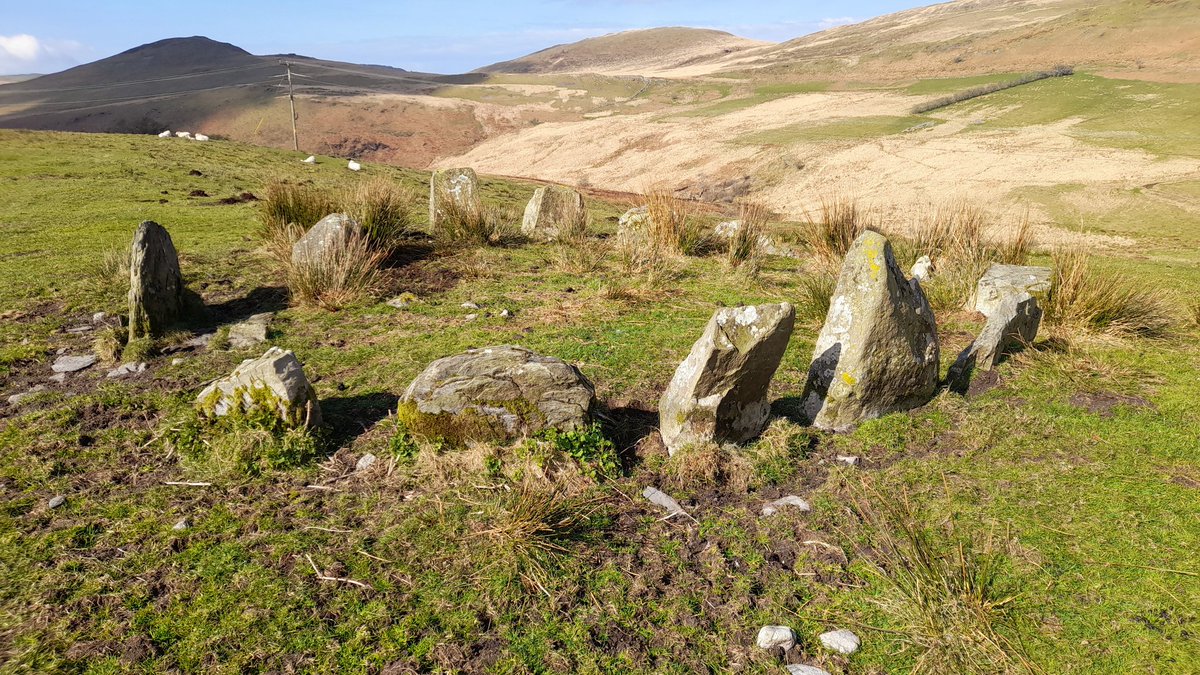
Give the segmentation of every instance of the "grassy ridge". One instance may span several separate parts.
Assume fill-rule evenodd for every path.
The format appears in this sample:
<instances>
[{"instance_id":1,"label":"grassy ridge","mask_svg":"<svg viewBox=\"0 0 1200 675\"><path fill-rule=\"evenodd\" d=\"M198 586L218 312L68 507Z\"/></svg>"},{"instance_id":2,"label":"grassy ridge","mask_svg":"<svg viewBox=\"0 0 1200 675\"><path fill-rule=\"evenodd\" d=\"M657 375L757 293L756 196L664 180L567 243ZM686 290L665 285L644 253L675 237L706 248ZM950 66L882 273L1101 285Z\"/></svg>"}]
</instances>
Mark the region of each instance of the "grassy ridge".
<instances>
[{"instance_id":1,"label":"grassy ridge","mask_svg":"<svg viewBox=\"0 0 1200 675\"><path fill-rule=\"evenodd\" d=\"M0 415L0 565L16 583L0 585L0 670L243 672L249 670L348 671L617 672L781 671L779 662L752 646L759 625L781 623L798 629L807 660L837 672L907 672L917 656L903 650L904 616L887 610L888 588L873 576L872 547L879 534L847 508L857 496L907 494L944 546L961 536L990 542L1017 617L1005 630L1045 672L1183 672L1200 658L1195 641L1200 588L1193 552L1200 546L1196 400L1200 393L1200 350L1195 327L1155 342L1056 338L1000 367L1001 386L973 400L943 395L921 411L885 417L842 436L815 435L783 419L727 469L738 481L715 482L649 446L625 453L627 476L589 488L603 512L554 562L541 590L530 585L489 533L511 521L513 506L487 458L519 461L520 449L408 454L387 415L402 388L431 360L476 345L515 342L580 364L612 407L650 407L716 306L796 299L810 273L803 261L769 258L757 283L733 276L713 258L684 258L664 286L622 298L604 291L619 268L611 256L596 274L560 270L550 245L469 248L450 256L421 256L394 271L394 291L413 291L420 301L404 311L371 302L339 312L279 307L271 341L300 354L331 422L329 455L300 467L235 478L214 476L164 443L203 382L225 373L252 350L157 358L143 380L107 382L95 371ZM228 305L225 317L269 306L282 281L252 240L254 204L219 205L217 199L287 177L332 190L381 174L420 191L426 175L374 166L358 177L333 159L309 168L289 153L219 143L197 144L138 137L0 132L0 300L4 395L46 378L55 349L86 350L89 339L60 332L98 310L122 311L122 285L97 275L95 265L106 247L125 244L138 220L153 217L173 232L188 284L214 306ZM799 327L772 389L781 413L799 393L816 326ZM1104 262L1136 284L1200 283L1198 268L1124 259ZM635 495L651 483L682 499L697 523L664 522ZM816 634L848 624L864 639L864 650L847 660L822 653ZM969 314L940 315L945 362L981 327ZM813 513L758 518L763 501L790 492L811 498ZM534 186L485 180L484 199L498 206L523 206ZM305 488L347 473L368 450L382 458L373 472L331 482L332 491ZM515 319L463 320L467 299L487 310L513 309ZM593 222L608 232L621 206L592 202ZM358 580L370 588L317 579L307 556L325 576ZM861 455L863 469L836 465L836 454ZM177 479L213 482L207 489L163 485ZM45 500L65 494L67 505L51 512ZM192 522L184 533L170 529L182 517Z\"/></svg>"}]
</instances>

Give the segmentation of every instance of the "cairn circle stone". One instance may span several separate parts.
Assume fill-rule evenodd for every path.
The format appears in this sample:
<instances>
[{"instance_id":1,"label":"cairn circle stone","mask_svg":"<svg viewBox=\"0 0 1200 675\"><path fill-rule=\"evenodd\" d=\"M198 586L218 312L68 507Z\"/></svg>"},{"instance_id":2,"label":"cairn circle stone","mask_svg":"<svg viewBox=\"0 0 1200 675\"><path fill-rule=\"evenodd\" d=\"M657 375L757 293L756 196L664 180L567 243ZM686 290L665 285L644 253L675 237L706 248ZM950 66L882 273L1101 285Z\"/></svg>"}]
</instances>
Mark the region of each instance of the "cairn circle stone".
<instances>
[{"instance_id":1,"label":"cairn circle stone","mask_svg":"<svg viewBox=\"0 0 1200 675\"><path fill-rule=\"evenodd\" d=\"M568 187L556 185L547 185L536 189L525 210L522 223L522 233L527 237L549 241L557 239L564 229L579 228L580 225L586 225L587 213L583 196L577 191Z\"/></svg>"},{"instance_id":2,"label":"cairn circle stone","mask_svg":"<svg viewBox=\"0 0 1200 675\"><path fill-rule=\"evenodd\" d=\"M534 434L546 428L565 430L581 429L590 424L595 400L594 386L576 367L556 358L542 355L521 346L502 345L477 349L436 360L414 379L401 398L398 416L411 431L426 436L439 436L451 441L509 439Z\"/></svg>"},{"instance_id":3,"label":"cairn circle stone","mask_svg":"<svg viewBox=\"0 0 1200 675\"><path fill-rule=\"evenodd\" d=\"M1005 302L1014 297L1021 298L1025 295L1044 298L1051 286L1052 270L1047 267L1012 265L993 263L979 279L973 296L968 307L989 317L1001 309Z\"/></svg>"},{"instance_id":4,"label":"cairn circle stone","mask_svg":"<svg viewBox=\"0 0 1200 675\"><path fill-rule=\"evenodd\" d=\"M950 390L959 393L967 393L973 371L992 371L1004 356L1024 345L1032 344L1037 334L1043 313L1035 298L1027 293L1021 292L990 308L991 313L984 328L974 342L960 354L948 372L947 383Z\"/></svg>"},{"instance_id":5,"label":"cairn circle stone","mask_svg":"<svg viewBox=\"0 0 1200 675\"><path fill-rule=\"evenodd\" d=\"M300 363L292 351L271 346L261 357L245 360L228 376L210 384L198 395L196 403L201 413L209 417L222 417L235 412L248 413L265 410L275 412L286 426L294 428L302 426L316 427L322 423L321 411L316 393L306 376Z\"/></svg>"},{"instance_id":6,"label":"cairn circle stone","mask_svg":"<svg viewBox=\"0 0 1200 675\"><path fill-rule=\"evenodd\" d=\"M686 359L680 364L660 401L659 412L661 435L671 455L688 445L710 442L739 443L755 438L765 429L770 415L770 406L767 397L769 386L787 347L794 325L795 311L789 303L719 309L713 316Z\"/></svg>"},{"instance_id":7,"label":"cairn circle stone","mask_svg":"<svg viewBox=\"0 0 1200 675\"><path fill-rule=\"evenodd\" d=\"M166 328L180 319L184 312L184 287L177 253L169 233L160 225L152 221L144 221L138 227L131 247L129 305L129 325L128 336L130 341L161 335Z\"/></svg>"},{"instance_id":8,"label":"cairn circle stone","mask_svg":"<svg viewBox=\"0 0 1200 675\"><path fill-rule=\"evenodd\" d=\"M649 222L649 210L648 206L641 206L628 209L618 220L618 227L617 232L618 236L623 235L627 235L645 230Z\"/></svg>"},{"instance_id":9,"label":"cairn circle stone","mask_svg":"<svg viewBox=\"0 0 1200 675\"><path fill-rule=\"evenodd\" d=\"M446 200L451 200L458 209L472 208L478 205L479 197L479 184L476 172L470 168L436 169L432 174L430 180L429 209L429 222L431 231L437 231L447 208Z\"/></svg>"},{"instance_id":10,"label":"cairn circle stone","mask_svg":"<svg viewBox=\"0 0 1200 675\"><path fill-rule=\"evenodd\" d=\"M344 249L353 238L362 235L363 229L359 223L345 213L333 213L324 217L304 234L293 246L291 259L293 264L302 265L316 264L333 254Z\"/></svg>"},{"instance_id":11,"label":"cairn circle stone","mask_svg":"<svg viewBox=\"0 0 1200 675\"><path fill-rule=\"evenodd\" d=\"M867 230L855 240L846 255L825 322L817 339L802 400L804 415L818 428L841 431L888 413L915 408L929 401L938 387L939 351L934 314L918 281L908 281L897 265L891 245L883 235Z\"/></svg>"}]
</instances>

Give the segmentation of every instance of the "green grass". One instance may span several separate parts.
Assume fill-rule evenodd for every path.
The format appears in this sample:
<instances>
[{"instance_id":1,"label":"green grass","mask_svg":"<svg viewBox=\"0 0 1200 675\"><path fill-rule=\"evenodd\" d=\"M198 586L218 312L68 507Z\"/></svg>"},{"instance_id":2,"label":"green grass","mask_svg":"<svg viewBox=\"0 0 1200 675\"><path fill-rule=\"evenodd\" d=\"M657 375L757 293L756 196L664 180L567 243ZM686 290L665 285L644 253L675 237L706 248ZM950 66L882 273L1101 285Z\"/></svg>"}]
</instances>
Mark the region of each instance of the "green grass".
<instances>
[{"instance_id":1,"label":"green grass","mask_svg":"<svg viewBox=\"0 0 1200 675\"><path fill-rule=\"evenodd\" d=\"M1049 342L1000 366L1001 387L970 400L944 395L922 410L888 416L836 437L777 420L765 438L740 453L749 466L744 488L685 482L653 445L625 454L625 474L578 489L600 509L540 564L550 572L530 582L527 561L488 537L514 520L508 449L448 450L396 442L395 400L429 361L474 346L514 342L577 363L609 403L654 409L659 393L717 306L797 299L808 277L801 260L767 259L757 283L731 283L719 256L681 259L659 288L637 288L610 253L596 272L581 276L558 271L554 246L526 244L423 254L392 272L390 293L413 292L418 301L402 311L371 300L338 312L282 307L272 325L272 342L297 352L318 391L330 429L317 459L295 466L212 478L209 488L164 485L207 475L169 443L203 383L228 372L254 349L154 357L143 379L107 382L97 367L15 408L0 408L0 570L19 583L0 583L0 672L377 672L389 667L418 671L634 673L780 672L781 665L752 644L764 624L791 624L812 656L837 673L843 662L822 655L815 636L833 627L853 627L865 641L844 672L908 672L918 657L896 635L905 618L889 613L870 571L872 531L845 510L866 477L885 494L909 493L933 526L952 521L956 535L996 535L1003 586L1014 591L1015 622L1003 625L1045 672L1186 672L1198 659L1198 537L1200 342L1195 327L1164 340ZM220 143L178 143L151 138L0 131L0 303L0 371L5 395L45 380L56 349L86 350L92 338L61 333L97 311L122 312L123 288L94 271L105 248L126 245L138 220L154 218L173 234L188 284L212 306L255 298L284 282L254 242L255 205L213 203L236 190L256 192L273 179L304 180L331 190L381 174L421 193L426 174L371 165L358 177L333 160L309 168L291 153ZM1101 265L1138 283L1200 288L1196 262L1164 266L1156 260L1105 258ZM771 390L784 412L801 389L817 326L799 326ZM943 369L981 326L967 314L942 315ZM636 496L648 484L679 496L696 521L667 520ZM497 207L522 207L535 186L485 178L482 197ZM789 492L810 498L814 512L758 518L763 501ZM608 233L620 205L592 202L593 222ZM365 451L381 458L369 476L344 476ZM624 300L602 290L616 278L640 292ZM1102 402L1130 396L1111 408L1071 404L1077 394ZM594 445L567 439L563 452L590 456ZM835 464L835 453L863 456L860 469ZM465 322L467 299L493 315ZM56 493L68 498L59 510L45 505ZM213 198L186 198L201 188Z\"/></svg>"},{"instance_id":2,"label":"green grass","mask_svg":"<svg viewBox=\"0 0 1200 675\"><path fill-rule=\"evenodd\" d=\"M940 94L949 94L979 86L1012 80L1019 76L1019 73L994 73L985 75L966 77L928 79L918 81L904 88L905 94L922 96Z\"/></svg>"},{"instance_id":3,"label":"green grass","mask_svg":"<svg viewBox=\"0 0 1200 675\"><path fill-rule=\"evenodd\" d=\"M735 140L739 143L757 145L786 145L803 141L859 141L901 133L917 125L925 123L938 123L934 118L918 115L906 116L873 116L844 119L817 125L802 123L757 132L741 136Z\"/></svg>"}]
</instances>

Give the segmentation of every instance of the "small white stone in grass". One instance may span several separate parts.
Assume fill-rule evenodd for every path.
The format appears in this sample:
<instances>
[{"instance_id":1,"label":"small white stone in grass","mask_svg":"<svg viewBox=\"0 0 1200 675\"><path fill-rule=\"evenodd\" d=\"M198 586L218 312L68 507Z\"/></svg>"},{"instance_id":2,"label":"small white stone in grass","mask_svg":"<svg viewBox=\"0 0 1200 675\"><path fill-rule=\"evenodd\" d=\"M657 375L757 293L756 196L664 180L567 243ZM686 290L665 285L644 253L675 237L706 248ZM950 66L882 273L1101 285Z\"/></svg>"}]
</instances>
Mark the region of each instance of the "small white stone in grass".
<instances>
[{"instance_id":1,"label":"small white stone in grass","mask_svg":"<svg viewBox=\"0 0 1200 675\"><path fill-rule=\"evenodd\" d=\"M171 365L176 366L177 366L185 362L185 359L177 357L172 359L171 364Z\"/></svg>"},{"instance_id":2,"label":"small white stone in grass","mask_svg":"<svg viewBox=\"0 0 1200 675\"><path fill-rule=\"evenodd\" d=\"M190 526L189 521L185 518L181 519L173 525L172 530L178 532L187 530Z\"/></svg>"},{"instance_id":3,"label":"small white stone in grass","mask_svg":"<svg viewBox=\"0 0 1200 675\"><path fill-rule=\"evenodd\" d=\"M464 317L466 321L473 321L477 319L478 318L478 314L472 313L473 314L469 314Z\"/></svg>"},{"instance_id":4,"label":"small white stone in grass","mask_svg":"<svg viewBox=\"0 0 1200 675\"><path fill-rule=\"evenodd\" d=\"M72 327L66 329L66 332L70 334L80 334L92 331L95 328L91 325L80 325Z\"/></svg>"},{"instance_id":5,"label":"small white stone in grass","mask_svg":"<svg viewBox=\"0 0 1200 675\"><path fill-rule=\"evenodd\" d=\"M840 629L821 634L818 640L828 649L846 655L852 654L859 649L861 642L857 635L846 629Z\"/></svg>"},{"instance_id":6,"label":"small white stone in grass","mask_svg":"<svg viewBox=\"0 0 1200 675\"><path fill-rule=\"evenodd\" d=\"M7 400L10 405L17 406L25 399L31 397L40 392L46 390L45 385L36 385L27 391L9 396Z\"/></svg>"},{"instance_id":7,"label":"small white stone in grass","mask_svg":"<svg viewBox=\"0 0 1200 675\"><path fill-rule=\"evenodd\" d=\"M779 647L786 651L795 646L796 640L796 636L794 632L790 627L784 626L763 626L758 633L756 643L759 648L766 649L771 649Z\"/></svg>"},{"instance_id":8,"label":"small white stone in grass","mask_svg":"<svg viewBox=\"0 0 1200 675\"><path fill-rule=\"evenodd\" d=\"M367 470L375 463L377 459L375 455L371 453L367 453L360 457L356 464L355 471L361 472Z\"/></svg>"},{"instance_id":9,"label":"small white stone in grass","mask_svg":"<svg viewBox=\"0 0 1200 675\"><path fill-rule=\"evenodd\" d=\"M794 495L789 495L778 499L774 500L764 505L761 512L762 516L771 516L777 513L782 507L791 506L803 511L810 511L812 506L804 499Z\"/></svg>"},{"instance_id":10,"label":"small white stone in grass","mask_svg":"<svg viewBox=\"0 0 1200 675\"><path fill-rule=\"evenodd\" d=\"M48 502L48 507L51 509L55 509L63 505L66 501L65 497L61 495L56 496L51 498Z\"/></svg>"},{"instance_id":11,"label":"small white stone in grass","mask_svg":"<svg viewBox=\"0 0 1200 675\"><path fill-rule=\"evenodd\" d=\"M502 309L499 314L500 317L506 319L511 317L512 313L507 309Z\"/></svg>"},{"instance_id":12,"label":"small white stone in grass","mask_svg":"<svg viewBox=\"0 0 1200 675\"><path fill-rule=\"evenodd\" d=\"M94 324L100 323L106 320L108 316L106 312L101 311L93 314L91 319Z\"/></svg>"},{"instance_id":13,"label":"small white stone in grass","mask_svg":"<svg viewBox=\"0 0 1200 675\"><path fill-rule=\"evenodd\" d=\"M465 309L476 310L480 309L479 305L473 302L466 302L462 303L461 307Z\"/></svg>"},{"instance_id":14,"label":"small white stone in grass","mask_svg":"<svg viewBox=\"0 0 1200 675\"><path fill-rule=\"evenodd\" d=\"M821 668L813 666L801 664L792 664L785 667L790 675L830 675L829 672Z\"/></svg>"},{"instance_id":15,"label":"small white stone in grass","mask_svg":"<svg viewBox=\"0 0 1200 675\"><path fill-rule=\"evenodd\" d=\"M861 462L860 457L856 456L849 456L839 455L835 458L837 462L851 466L858 466Z\"/></svg>"}]
</instances>

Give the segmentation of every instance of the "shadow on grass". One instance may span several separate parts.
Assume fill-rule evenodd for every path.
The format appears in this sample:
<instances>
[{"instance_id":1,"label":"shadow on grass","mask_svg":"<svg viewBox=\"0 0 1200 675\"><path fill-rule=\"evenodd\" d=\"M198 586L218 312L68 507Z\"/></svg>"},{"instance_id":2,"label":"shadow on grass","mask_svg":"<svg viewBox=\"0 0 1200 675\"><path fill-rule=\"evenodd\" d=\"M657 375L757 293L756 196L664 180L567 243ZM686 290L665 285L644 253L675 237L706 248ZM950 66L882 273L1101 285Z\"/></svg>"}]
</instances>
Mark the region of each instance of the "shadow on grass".
<instances>
[{"instance_id":1,"label":"shadow on grass","mask_svg":"<svg viewBox=\"0 0 1200 675\"><path fill-rule=\"evenodd\" d=\"M398 395L387 392L376 392L354 396L329 398L321 400L320 404L328 432L328 440L331 450L335 450L346 445L362 434L368 431L377 423L386 417L397 405Z\"/></svg>"},{"instance_id":2,"label":"shadow on grass","mask_svg":"<svg viewBox=\"0 0 1200 675\"><path fill-rule=\"evenodd\" d=\"M658 429L658 412L634 407L616 407L602 410L597 416L602 422L604 435L614 443L626 471L630 470L641 460L634 449L648 436Z\"/></svg>"},{"instance_id":3,"label":"shadow on grass","mask_svg":"<svg viewBox=\"0 0 1200 675\"><path fill-rule=\"evenodd\" d=\"M196 313L198 318L193 328L210 331L221 325L243 321L255 314L280 311L288 307L288 290L282 286L259 286L244 296L216 304L203 306L203 310ZM199 296L189 291L188 302L203 305L203 301Z\"/></svg>"}]
</instances>

